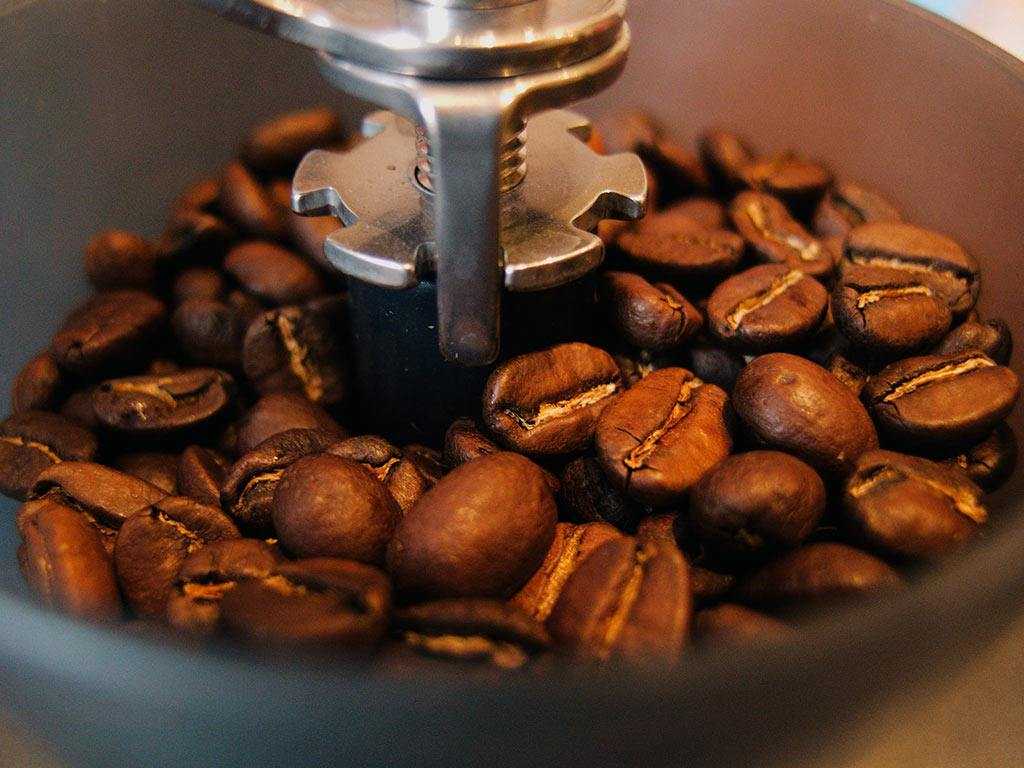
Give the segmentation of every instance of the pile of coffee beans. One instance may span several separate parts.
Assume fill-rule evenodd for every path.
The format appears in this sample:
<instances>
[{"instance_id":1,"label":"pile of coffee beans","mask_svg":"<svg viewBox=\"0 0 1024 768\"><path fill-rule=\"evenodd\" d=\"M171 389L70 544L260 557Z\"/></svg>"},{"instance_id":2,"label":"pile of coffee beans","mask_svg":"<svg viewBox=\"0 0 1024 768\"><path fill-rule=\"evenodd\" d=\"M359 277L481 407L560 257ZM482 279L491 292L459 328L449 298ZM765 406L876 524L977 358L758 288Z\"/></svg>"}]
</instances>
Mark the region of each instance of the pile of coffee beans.
<instances>
[{"instance_id":1,"label":"pile of coffee beans","mask_svg":"<svg viewBox=\"0 0 1024 768\"><path fill-rule=\"evenodd\" d=\"M308 149L350 145L335 114L315 108L258 125L224 169L186 189L172 204L166 230L154 241L127 231L100 232L85 247L85 272L96 293L67 316L46 348L26 364L13 383L13 414L0 424L0 491L23 502L17 513L20 570L44 603L84 619L154 624L193 638L228 637L257 646L376 649L383 664L431 656L514 668L560 655L587 661L644 660L673 663L690 645L771 640L799 630L799 616L903 588L909 570L959 550L982 533L988 517L984 498L1013 472L1016 441L1005 420L1019 397L1007 325L975 312L981 278L976 260L949 236L906 222L896 202L794 152L763 156L730 131L708 130L692 152L644 115L625 116L621 129L650 172L652 210L639 224L601 223L608 254L591 297L601 319L587 338L499 361L480 394L480 410L454 422L434 445L395 445L385 435L353 434L345 284L323 265L322 242L338 221L297 216L288 211L289 176Z\"/></svg>"}]
</instances>

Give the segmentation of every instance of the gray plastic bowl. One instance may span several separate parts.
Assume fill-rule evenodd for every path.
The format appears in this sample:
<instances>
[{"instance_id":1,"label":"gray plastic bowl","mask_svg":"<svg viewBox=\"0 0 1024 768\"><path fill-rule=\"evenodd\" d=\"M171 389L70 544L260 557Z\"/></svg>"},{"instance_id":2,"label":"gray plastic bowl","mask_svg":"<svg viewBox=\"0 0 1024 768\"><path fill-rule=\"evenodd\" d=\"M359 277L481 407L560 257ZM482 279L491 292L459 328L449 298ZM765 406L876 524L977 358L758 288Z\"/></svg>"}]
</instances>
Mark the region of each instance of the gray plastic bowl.
<instances>
[{"instance_id":1,"label":"gray plastic bowl","mask_svg":"<svg viewBox=\"0 0 1024 768\"><path fill-rule=\"evenodd\" d=\"M886 697L951 669L978 650L1019 607L1024 583L1024 474L1019 473L992 503L995 523L984 541L896 598L823 618L787 647L694 656L674 672L567 670L488 682L464 675L379 679L351 661L314 664L302 659L257 659L225 649L194 651L68 620L36 607L19 582L12 504L4 502L0 542L0 703L74 763L92 765L437 765L518 764L760 765L807 748L842 750L851 722L874 711ZM765 148L796 147L829 161L842 177L864 180L895 196L913 220L955 234L985 265L983 311L1008 319L1017 338L1024 339L1021 270L1024 242L1024 65L958 28L901 2L882 0L731 0L636 0L631 12L636 47L621 83L583 108L600 120L625 107L645 107L677 128L681 139L710 123L738 127ZM4 303L0 366L4 394L19 365L45 344L59 318L84 292L79 255L90 232L115 224L157 234L168 202L189 181L227 156L248 125L284 109L322 102L344 103L319 79L311 54L233 26L181 2L53 2L0 3L0 136L0 285Z\"/></svg>"}]
</instances>

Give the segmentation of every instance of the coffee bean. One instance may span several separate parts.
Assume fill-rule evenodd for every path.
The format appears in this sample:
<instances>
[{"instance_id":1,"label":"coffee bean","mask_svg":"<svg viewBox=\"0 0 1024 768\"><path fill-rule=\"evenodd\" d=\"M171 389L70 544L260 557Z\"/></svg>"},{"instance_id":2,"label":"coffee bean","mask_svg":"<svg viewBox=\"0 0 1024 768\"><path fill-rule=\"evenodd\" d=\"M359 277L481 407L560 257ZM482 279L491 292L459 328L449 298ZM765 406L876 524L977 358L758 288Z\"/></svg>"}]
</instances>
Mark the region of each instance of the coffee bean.
<instances>
[{"instance_id":1,"label":"coffee bean","mask_svg":"<svg viewBox=\"0 0 1024 768\"><path fill-rule=\"evenodd\" d=\"M554 539L541 566L510 602L539 622L544 622L550 614L566 582L575 569L595 550L609 540L621 537L621 533L611 525L601 522L593 522L577 525L570 523L559 522L556 526Z\"/></svg>"},{"instance_id":2,"label":"coffee bean","mask_svg":"<svg viewBox=\"0 0 1024 768\"><path fill-rule=\"evenodd\" d=\"M212 301L221 300L225 294L227 285L224 276L219 270L209 267L198 266L185 269L180 272L175 280L172 290L175 302L178 306L191 299L198 299Z\"/></svg>"},{"instance_id":3,"label":"coffee bean","mask_svg":"<svg viewBox=\"0 0 1024 768\"><path fill-rule=\"evenodd\" d=\"M185 357L194 364L216 366L236 370L240 365L240 346L246 327L232 307L219 300L198 298L185 300L174 310L171 323L175 338Z\"/></svg>"},{"instance_id":4,"label":"coffee bean","mask_svg":"<svg viewBox=\"0 0 1024 768\"><path fill-rule=\"evenodd\" d=\"M84 263L86 275L92 285L99 290L130 288L152 291L158 286L160 264L157 251L152 244L137 234L123 230L105 230L92 237L86 246Z\"/></svg>"},{"instance_id":5,"label":"coffee bean","mask_svg":"<svg viewBox=\"0 0 1024 768\"><path fill-rule=\"evenodd\" d=\"M949 306L954 315L962 315L974 306L980 289L979 269L975 259L957 243L944 235L914 225L897 222L875 222L862 225L852 230L846 242L846 258L855 264L883 267L901 272L926 285Z\"/></svg>"},{"instance_id":6,"label":"coffee bean","mask_svg":"<svg viewBox=\"0 0 1024 768\"><path fill-rule=\"evenodd\" d=\"M600 661L615 659L640 659L673 663L678 659L686 640L691 610L686 561L675 547L648 543L640 547L632 537L621 537L607 542L590 554L570 575L547 621L547 628L556 642L574 656Z\"/></svg>"},{"instance_id":7,"label":"coffee bean","mask_svg":"<svg viewBox=\"0 0 1024 768\"><path fill-rule=\"evenodd\" d=\"M816 527L825 509L826 495L824 483L812 468L797 458L775 451L754 451L729 457L705 474L692 490L688 521L689 530L718 557L732 562L748 562L783 549L795 547L806 539Z\"/></svg>"},{"instance_id":8,"label":"coffee bean","mask_svg":"<svg viewBox=\"0 0 1024 768\"><path fill-rule=\"evenodd\" d=\"M687 346L683 353L681 361L682 366L693 373L698 378L707 383L716 385L727 391L731 391L739 374L745 365L744 356L733 350L729 350L702 338Z\"/></svg>"},{"instance_id":9,"label":"coffee bean","mask_svg":"<svg viewBox=\"0 0 1024 768\"><path fill-rule=\"evenodd\" d=\"M836 266L836 255L792 217L784 204L776 198L762 192L743 192L735 198L730 207L730 215L733 225L745 240L755 260L765 263L779 263L804 272L824 282L830 281Z\"/></svg>"},{"instance_id":10,"label":"coffee bean","mask_svg":"<svg viewBox=\"0 0 1024 768\"><path fill-rule=\"evenodd\" d=\"M185 447L179 458L176 479L177 492L184 496L210 506L220 507L220 489L229 465L226 459L216 451L195 445Z\"/></svg>"},{"instance_id":11,"label":"coffee bean","mask_svg":"<svg viewBox=\"0 0 1024 768\"><path fill-rule=\"evenodd\" d=\"M334 435L340 440L348 435L324 409L298 392L273 392L262 397L249 409L238 424L238 436L237 449L239 453L246 453L271 436L292 429L317 429Z\"/></svg>"},{"instance_id":12,"label":"coffee bean","mask_svg":"<svg viewBox=\"0 0 1024 768\"><path fill-rule=\"evenodd\" d=\"M524 457L502 451L476 459L453 470L428 491L400 521L387 550L387 563L398 592L409 596L436 597L509 597L520 589L541 564L553 538L557 514L555 502L542 470Z\"/></svg>"},{"instance_id":13,"label":"coffee bean","mask_svg":"<svg viewBox=\"0 0 1024 768\"><path fill-rule=\"evenodd\" d=\"M301 458L285 469L275 491L272 516L274 527L284 548L300 557L331 556L371 563L383 563L385 549L401 513L400 508L380 480L364 466L353 460L327 454Z\"/></svg>"},{"instance_id":14,"label":"coffee bean","mask_svg":"<svg viewBox=\"0 0 1024 768\"><path fill-rule=\"evenodd\" d=\"M597 426L595 444L601 465L613 483L630 497L646 504L665 506L678 502L702 475L729 454L732 444L726 419L727 394L717 386L704 383L684 369L668 368L651 374L626 392L604 411Z\"/></svg>"},{"instance_id":15,"label":"coffee bean","mask_svg":"<svg viewBox=\"0 0 1024 768\"><path fill-rule=\"evenodd\" d=\"M163 329L166 318L166 306L160 301L144 291L118 290L97 294L71 313L53 337L51 351L59 367L81 376L94 376L101 372L109 373L144 364L152 356L153 344Z\"/></svg>"},{"instance_id":16,"label":"coffee bean","mask_svg":"<svg viewBox=\"0 0 1024 768\"><path fill-rule=\"evenodd\" d=\"M735 134L724 130L715 129L707 132L700 138L699 147L701 157L716 187L721 191L727 193L737 190L743 185L742 171L745 166L754 160L754 152L744 140Z\"/></svg>"},{"instance_id":17,"label":"coffee bean","mask_svg":"<svg viewBox=\"0 0 1024 768\"><path fill-rule=\"evenodd\" d=\"M774 612L788 613L889 592L902 587L903 579L894 569L879 559L863 551L841 543L820 542L808 544L780 557L749 576L738 586L736 595L742 602Z\"/></svg>"},{"instance_id":18,"label":"coffee bean","mask_svg":"<svg viewBox=\"0 0 1024 768\"><path fill-rule=\"evenodd\" d=\"M410 444L403 447L403 456L415 465L421 474L428 482L431 487L439 481L448 471L448 467L442 454L434 449L420 444Z\"/></svg>"},{"instance_id":19,"label":"coffee bean","mask_svg":"<svg viewBox=\"0 0 1024 768\"><path fill-rule=\"evenodd\" d=\"M234 588L239 581L266 578L282 560L276 549L263 541L255 539L229 538L211 542L192 552L182 563L167 601L166 620L173 629L193 635L212 635L218 630L220 619L220 605L224 594Z\"/></svg>"},{"instance_id":20,"label":"coffee bean","mask_svg":"<svg viewBox=\"0 0 1024 768\"><path fill-rule=\"evenodd\" d=\"M562 511L571 520L582 523L604 522L626 531L632 531L643 511L639 504L625 497L621 491L613 485L596 459L586 456L570 461L563 470L558 497Z\"/></svg>"},{"instance_id":21,"label":"coffee bean","mask_svg":"<svg viewBox=\"0 0 1024 768\"><path fill-rule=\"evenodd\" d=\"M947 334L934 349L934 354L945 355L955 355L970 351L980 351L1001 365L1009 365L1012 354L1012 335L1005 321L997 318L987 321L967 320Z\"/></svg>"},{"instance_id":22,"label":"coffee bean","mask_svg":"<svg viewBox=\"0 0 1024 768\"><path fill-rule=\"evenodd\" d=\"M139 436L168 436L205 426L224 415L233 401L235 385L232 376L222 371L209 368L196 368L160 376L147 375L108 380L99 385L93 393L93 406L97 417L104 426L125 434Z\"/></svg>"},{"instance_id":23,"label":"coffee bean","mask_svg":"<svg viewBox=\"0 0 1024 768\"><path fill-rule=\"evenodd\" d=\"M612 325L625 341L639 348L651 350L665 350L679 346L696 333L703 324L703 316L681 293L667 283L652 284L640 276L632 273L608 271L603 275L601 295Z\"/></svg>"},{"instance_id":24,"label":"coffee bean","mask_svg":"<svg viewBox=\"0 0 1024 768\"><path fill-rule=\"evenodd\" d=\"M724 205L716 199L708 197L691 197L668 207L659 212L666 217L671 216L685 217L710 230L722 230L728 228L728 216Z\"/></svg>"},{"instance_id":25,"label":"coffee bean","mask_svg":"<svg viewBox=\"0 0 1024 768\"><path fill-rule=\"evenodd\" d=\"M31 359L21 368L14 381L11 393L11 407L13 413L22 413L28 411L38 411L53 410L59 402L65 382L60 370L49 352L42 352Z\"/></svg>"},{"instance_id":26,"label":"coffee bean","mask_svg":"<svg viewBox=\"0 0 1024 768\"><path fill-rule=\"evenodd\" d=\"M769 641L781 641L792 635L793 631L788 625L772 617L737 604L728 603L700 610L693 618L693 633L696 639L706 644L744 645Z\"/></svg>"},{"instance_id":27,"label":"coffee bean","mask_svg":"<svg viewBox=\"0 0 1024 768\"><path fill-rule=\"evenodd\" d=\"M925 459L883 450L874 450L864 454L858 459L854 473L846 481L843 502L845 519L866 544L887 554L903 558L932 558L958 548L973 536L989 516L981 502L982 491L961 472Z\"/></svg>"},{"instance_id":28,"label":"coffee bean","mask_svg":"<svg viewBox=\"0 0 1024 768\"><path fill-rule=\"evenodd\" d=\"M311 558L277 565L268 576L241 580L221 598L221 623L230 634L249 643L259 644L361 648L375 645L384 637L391 603L391 590L386 576L376 568L365 564L334 558Z\"/></svg>"},{"instance_id":29,"label":"coffee bean","mask_svg":"<svg viewBox=\"0 0 1024 768\"><path fill-rule=\"evenodd\" d=\"M624 231L617 239L617 245L629 262L631 267L641 271L648 271L666 279L683 282L695 281L705 283L719 279L736 269L743 255L743 240L736 233L721 229L709 229L691 219L677 215L656 213L647 217L633 227Z\"/></svg>"},{"instance_id":30,"label":"coffee bean","mask_svg":"<svg viewBox=\"0 0 1024 768\"><path fill-rule=\"evenodd\" d=\"M678 514L674 512L648 514L642 518L636 527L635 537L638 543L642 545L648 542L661 543L676 545L675 530Z\"/></svg>"},{"instance_id":31,"label":"coffee bean","mask_svg":"<svg viewBox=\"0 0 1024 768\"><path fill-rule=\"evenodd\" d=\"M749 354L788 348L808 339L820 325L826 311L829 296L821 284L801 271L782 264L770 264L752 268L731 277L720 284L709 297L707 309L709 329L714 336L733 348Z\"/></svg>"},{"instance_id":32,"label":"coffee bean","mask_svg":"<svg viewBox=\"0 0 1024 768\"><path fill-rule=\"evenodd\" d=\"M848 182L844 182L836 185L820 203L814 217L814 231L820 237L846 237L852 229L868 222L900 222L902 217L898 209L881 194L864 186Z\"/></svg>"},{"instance_id":33,"label":"coffee bean","mask_svg":"<svg viewBox=\"0 0 1024 768\"><path fill-rule=\"evenodd\" d=\"M863 405L843 383L823 368L806 359L785 353L774 353L754 359L741 373L732 394L732 405L753 443L794 454L828 476L842 476L848 473L861 453L878 445L875 428Z\"/></svg>"},{"instance_id":34,"label":"coffee bean","mask_svg":"<svg viewBox=\"0 0 1024 768\"><path fill-rule=\"evenodd\" d=\"M621 389L619 370L612 357L601 349L580 343L573 343L515 357L497 366L486 383L483 398L483 418L490 430L508 447L530 454L546 455L568 453L582 449L590 442L598 417Z\"/></svg>"},{"instance_id":35,"label":"coffee bean","mask_svg":"<svg viewBox=\"0 0 1024 768\"><path fill-rule=\"evenodd\" d=\"M967 474L970 479L984 490L990 492L996 490L1010 477L1017 462L1018 450L1016 437L1012 428L1005 422L998 426L988 437L955 457L945 460L945 464L956 467Z\"/></svg>"},{"instance_id":36,"label":"coffee bean","mask_svg":"<svg viewBox=\"0 0 1024 768\"><path fill-rule=\"evenodd\" d=\"M883 267L848 264L832 296L832 309L836 324L853 348L861 357L877 360L891 360L921 351L935 344L949 328L952 317L947 303L915 274Z\"/></svg>"},{"instance_id":37,"label":"coffee bean","mask_svg":"<svg viewBox=\"0 0 1024 768\"><path fill-rule=\"evenodd\" d=\"M143 480L159 488L169 494L177 494L177 481L179 458L176 454L170 453L147 452L123 453L112 460L112 466L123 472Z\"/></svg>"},{"instance_id":38,"label":"coffee bean","mask_svg":"<svg viewBox=\"0 0 1024 768\"><path fill-rule=\"evenodd\" d=\"M663 200L677 199L697 191L706 190L710 183L706 172L697 155L670 137L663 128L647 115L636 113L630 117L631 123L629 127L631 149L639 155L645 166L658 179L658 188Z\"/></svg>"},{"instance_id":39,"label":"coffee bean","mask_svg":"<svg viewBox=\"0 0 1024 768\"><path fill-rule=\"evenodd\" d=\"M551 645L550 637L542 625L512 605L496 600L476 598L463 598L433 601L395 610L394 627L405 644L427 655L451 660L485 662L507 670L522 667L533 656L546 650Z\"/></svg>"},{"instance_id":40,"label":"coffee bean","mask_svg":"<svg viewBox=\"0 0 1024 768\"><path fill-rule=\"evenodd\" d=\"M245 334L242 350L242 362L245 375L261 394L290 391L303 393L310 401L327 406L338 405L344 400L347 392L347 377L340 323L343 304L339 298L298 307L287 307L266 312L251 323Z\"/></svg>"},{"instance_id":41,"label":"coffee bean","mask_svg":"<svg viewBox=\"0 0 1024 768\"><path fill-rule=\"evenodd\" d=\"M40 506L19 530L24 540L18 551L18 559L24 578L46 605L77 617L101 621L117 620L121 615L121 603L112 565L96 530L74 510L51 500Z\"/></svg>"},{"instance_id":42,"label":"coffee bean","mask_svg":"<svg viewBox=\"0 0 1024 768\"><path fill-rule=\"evenodd\" d=\"M999 365L979 351L950 356L932 355L908 358L888 366L870 380L863 394L881 431L893 441L904 445L940 447L944 449L969 445L984 438L1006 417L1016 403L1020 390L1018 376L1008 368Z\"/></svg>"},{"instance_id":43,"label":"coffee bean","mask_svg":"<svg viewBox=\"0 0 1024 768\"><path fill-rule=\"evenodd\" d=\"M313 149L340 142L343 137L340 120L331 110L321 107L282 114L255 127L241 147L239 154L245 164L256 171L290 176L304 155Z\"/></svg>"},{"instance_id":44,"label":"coffee bean","mask_svg":"<svg viewBox=\"0 0 1024 768\"><path fill-rule=\"evenodd\" d=\"M317 271L300 256L285 248L270 242L254 240L243 242L231 248L224 261L224 270L236 280L250 294L270 305L284 305L302 302L316 297L326 292L326 285Z\"/></svg>"},{"instance_id":45,"label":"coffee bean","mask_svg":"<svg viewBox=\"0 0 1024 768\"><path fill-rule=\"evenodd\" d=\"M9 417L0 424L0 493L19 500L24 500L40 472L53 465L65 461L91 461L96 455L98 448L97 440L90 431L62 416L42 411L26 411Z\"/></svg>"},{"instance_id":46,"label":"coffee bean","mask_svg":"<svg viewBox=\"0 0 1024 768\"><path fill-rule=\"evenodd\" d=\"M232 161L225 166L220 179L221 187L219 206L228 219L250 235L275 240L281 240L286 236L285 219L285 212L272 200L267 191L259 182L240 162Z\"/></svg>"},{"instance_id":47,"label":"coffee bean","mask_svg":"<svg viewBox=\"0 0 1024 768\"><path fill-rule=\"evenodd\" d=\"M740 179L751 189L767 193L779 198L798 218L809 220L832 182L832 174L820 164L801 157L791 152L756 159L743 165L740 171Z\"/></svg>"},{"instance_id":48,"label":"coffee bean","mask_svg":"<svg viewBox=\"0 0 1024 768\"><path fill-rule=\"evenodd\" d=\"M114 562L119 584L130 608L139 616L154 618L163 617L175 579L182 564L192 552L211 542L241 536L235 524L216 507L208 506L184 497L168 496L147 509L131 516L123 523L115 539Z\"/></svg>"},{"instance_id":49,"label":"coffee bean","mask_svg":"<svg viewBox=\"0 0 1024 768\"><path fill-rule=\"evenodd\" d=\"M170 209L172 214L182 211L197 211L215 213L217 209L220 192L220 182L219 178L211 176L199 179L191 184L179 194L171 204Z\"/></svg>"},{"instance_id":50,"label":"coffee bean","mask_svg":"<svg viewBox=\"0 0 1024 768\"><path fill-rule=\"evenodd\" d=\"M500 451L500 447L484 434L473 419L461 418L453 422L445 433L444 444L444 461L450 467L455 467L473 460L482 456Z\"/></svg>"},{"instance_id":51,"label":"coffee bean","mask_svg":"<svg viewBox=\"0 0 1024 768\"><path fill-rule=\"evenodd\" d=\"M433 484L421 473L416 464L405 459L401 450L382 438L371 435L367 435L344 439L332 445L328 450L329 454L358 462L372 473L388 490L394 498L403 513L408 511L413 505Z\"/></svg>"},{"instance_id":52,"label":"coffee bean","mask_svg":"<svg viewBox=\"0 0 1024 768\"><path fill-rule=\"evenodd\" d=\"M828 371L848 387L855 396L860 397L861 393L866 385L869 378L868 372L863 368L839 353L835 353L828 359L826 367Z\"/></svg>"},{"instance_id":53,"label":"coffee bean","mask_svg":"<svg viewBox=\"0 0 1024 768\"><path fill-rule=\"evenodd\" d=\"M332 433L310 429L292 429L274 435L240 457L227 471L220 491L221 505L243 528L259 533L269 533L272 529L272 515L274 495L285 469L302 457L323 452L336 438Z\"/></svg>"},{"instance_id":54,"label":"coffee bean","mask_svg":"<svg viewBox=\"0 0 1024 768\"><path fill-rule=\"evenodd\" d=\"M164 232L156 246L162 260L170 264L179 266L200 265L214 266L220 263L229 248L239 237L239 233L218 215L194 209L182 209L172 213Z\"/></svg>"}]
</instances>

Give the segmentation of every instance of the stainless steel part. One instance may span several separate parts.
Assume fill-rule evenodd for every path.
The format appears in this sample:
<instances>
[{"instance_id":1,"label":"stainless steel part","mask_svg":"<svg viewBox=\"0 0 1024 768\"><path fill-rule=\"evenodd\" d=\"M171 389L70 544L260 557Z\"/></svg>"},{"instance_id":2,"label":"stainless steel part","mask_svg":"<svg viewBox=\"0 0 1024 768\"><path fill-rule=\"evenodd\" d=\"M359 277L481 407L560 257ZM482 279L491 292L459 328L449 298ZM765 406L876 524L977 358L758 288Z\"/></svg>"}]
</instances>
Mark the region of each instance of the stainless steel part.
<instances>
[{"instance_id":1,"label":"stainless steel part","mask_svg":"<svg viewBox=\"0 0 1024 768\"><path fill-rule=\"evenodd\" d=\"M595 93L613 82L623 70L630 42L623 0L442 0L375 4L372 14L363 2L340 3L274 0L202 1L224 13L299 42L321 47L322 72L333 85L403 116L421 129L417 132L382 119L382 134L346 158L317 155L305 162L296 177L293 204L298 213L337 212L353 228L334 234L327 244L327 257L344 272L384 287L411 287L430 268L437 279L438 344L445 359L469 365L492 363L499 351L501 289L536 290L570 281L600 263L604 246L587 230L600 218L639 218L643 213L647 185L639 159L625 156L602 161L566 134L587 130L575 117L563 116L539 125L528 151L522 143L527 117ZM530 151L532 173L526 174L525 152Z\"/></svg>"}]
</instances>

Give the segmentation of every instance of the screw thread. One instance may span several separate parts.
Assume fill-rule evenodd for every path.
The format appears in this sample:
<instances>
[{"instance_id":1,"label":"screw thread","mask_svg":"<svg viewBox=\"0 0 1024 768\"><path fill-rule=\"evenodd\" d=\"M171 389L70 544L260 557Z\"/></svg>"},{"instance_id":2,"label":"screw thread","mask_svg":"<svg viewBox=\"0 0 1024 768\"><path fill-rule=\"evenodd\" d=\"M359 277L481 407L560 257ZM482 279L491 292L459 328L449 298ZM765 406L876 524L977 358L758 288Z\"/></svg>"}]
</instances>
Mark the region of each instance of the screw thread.
<instances>
[{"instance_id":1,"label":"screw thread","mask_svg":"<svg viewBox=\"0 0 1024 768\"><path fill-rule=\"evenodd\" d=\"M500 149L499 168L499 188L502 193L509 191L521 182L526 174L526 133L525 124L521 124L518 130L512 132L504 138ZM425 131L421 127L417 127L415 140L417 153L416 176L419 183L427 190L433 190L433 162L430 143Z\"/></svg>"}]
</instances>

